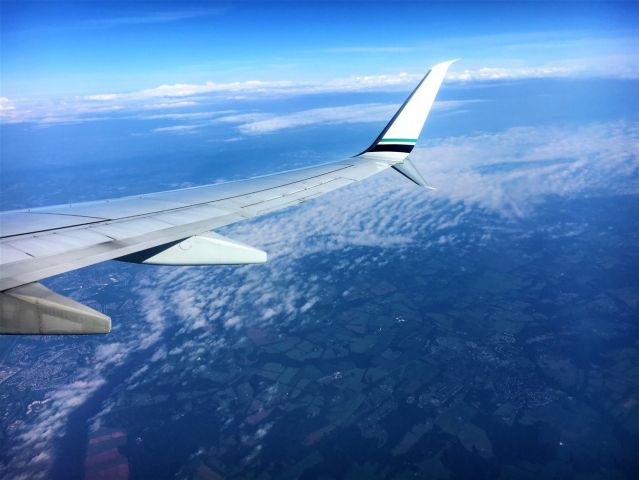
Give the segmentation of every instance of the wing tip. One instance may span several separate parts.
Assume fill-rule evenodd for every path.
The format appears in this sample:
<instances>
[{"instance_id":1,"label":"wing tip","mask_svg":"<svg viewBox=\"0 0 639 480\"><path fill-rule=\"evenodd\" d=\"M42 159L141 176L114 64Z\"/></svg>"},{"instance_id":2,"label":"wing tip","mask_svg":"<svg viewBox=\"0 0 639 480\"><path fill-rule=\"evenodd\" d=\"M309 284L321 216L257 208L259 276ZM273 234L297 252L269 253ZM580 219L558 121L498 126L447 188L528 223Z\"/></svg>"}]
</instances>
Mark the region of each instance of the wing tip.
<instances>
[{"instance_id":1,"label":"wing tip","mask_svg":"<svg viewBox=\"0 0 639 480\"><path fill-rule=\"evenodd\" d=\"M456 58L435 64L430 69L401 106L372 144L365 150L354 156L359 156L370 153L375 153L389 157L400 163L412 150L422 130L436 96L446 75L448 68L460 58ZM421 117L413 111L407 118L416 117L412 125L407 128L406 121L401 122L404 109L412 103L413 107L423 106L423 113ZM414 97L422 92L421 100L415 102ZM428 77L433 78L431 82Z\"/></svg>"},{"instance_id":2,"label":"wing tip","mask_svg":"<svg viewBox=\"0 0 639 480\"><path fill-rule=\"evenodd\" d=\"M461 58L457 58L449 60L448 60L437 64L432 67L431 70L440 69L446 70L453 64L461 60Z\"/></svg>"}]
</instances>

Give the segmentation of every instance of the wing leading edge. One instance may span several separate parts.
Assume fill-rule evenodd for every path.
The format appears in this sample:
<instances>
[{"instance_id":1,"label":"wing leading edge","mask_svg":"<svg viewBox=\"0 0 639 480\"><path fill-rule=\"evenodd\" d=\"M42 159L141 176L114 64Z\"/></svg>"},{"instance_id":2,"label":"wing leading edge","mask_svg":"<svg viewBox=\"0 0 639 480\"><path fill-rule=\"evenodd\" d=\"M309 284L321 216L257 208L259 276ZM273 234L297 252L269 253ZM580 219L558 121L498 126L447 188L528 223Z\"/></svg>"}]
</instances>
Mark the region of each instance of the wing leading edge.
<instances>
[{"instance_id":1,"label":"wing leading edge","mask_svg":"<svg viewBox=\"0 0 639 480\"><path fill-rule=\"evenodd\" d=\"M173 265L202 265L260 263L266 261L265 252L209 232L217 228L303 202L373 175L388 168L393 168L417 184L427 186L423 178L408 158L420 134L451 61L436 65L425 76L381 133L368 149L347 160L245 180L108 200L0 213L0 334L54 334L109 333L111 325L109 317L52 292L36 282L48 277L112 259L131 262Z\"/></svg>"}]
</instances>

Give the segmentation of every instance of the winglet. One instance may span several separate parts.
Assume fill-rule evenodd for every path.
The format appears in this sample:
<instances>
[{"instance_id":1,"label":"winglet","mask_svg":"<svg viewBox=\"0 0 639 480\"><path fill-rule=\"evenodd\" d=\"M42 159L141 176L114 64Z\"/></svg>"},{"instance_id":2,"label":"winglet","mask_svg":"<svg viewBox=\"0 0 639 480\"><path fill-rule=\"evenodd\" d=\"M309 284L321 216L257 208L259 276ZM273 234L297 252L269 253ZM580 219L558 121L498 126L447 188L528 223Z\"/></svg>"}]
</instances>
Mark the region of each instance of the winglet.
<instances>
[{"instance_id":1,"label":"winglet","mask_svg":"<svg viewBox=\"0 0 639 480\"><path fill-rule=\"evenodd\" d=\"M403 161L413 149L420 134L448 69L456 60L452 60L435 65L424 77L369 148L358 155L399 162Z\"/></svg>"},{"instance_id":2,"label":"winglet","mask_svg":"<svg viewBox=\"0 0 639 480\"><path fill-rule=\"evenodd\" d=\"M369 148L358 155L367 157L391 163L394 169L420 186L435 189L426 183L423 177L408 158L418 139L448 69L456 60L452 60L435 65L424 77Z\"/></svg>"}]
</instances>

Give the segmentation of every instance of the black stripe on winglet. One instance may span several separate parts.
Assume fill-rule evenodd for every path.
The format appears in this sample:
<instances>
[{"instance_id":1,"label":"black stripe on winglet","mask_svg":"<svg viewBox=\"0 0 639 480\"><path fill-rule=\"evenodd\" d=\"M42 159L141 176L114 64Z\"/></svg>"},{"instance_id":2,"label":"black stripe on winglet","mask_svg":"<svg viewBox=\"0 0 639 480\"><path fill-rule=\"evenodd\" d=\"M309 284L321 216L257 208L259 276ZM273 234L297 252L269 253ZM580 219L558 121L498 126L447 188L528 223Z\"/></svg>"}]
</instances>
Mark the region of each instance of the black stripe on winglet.
<instances>
[{"instance_id":1,"label":"black stripe on winglet","mask_svg":"<svg viewBox=\"0 0 639 480\"><path fill-rule=\"evenodd\" d=\"M395 152L410 153L413 149L415 145L395 144L379 144L372 147L367 150L369 152Z\"/></svg>"}]
</instances>

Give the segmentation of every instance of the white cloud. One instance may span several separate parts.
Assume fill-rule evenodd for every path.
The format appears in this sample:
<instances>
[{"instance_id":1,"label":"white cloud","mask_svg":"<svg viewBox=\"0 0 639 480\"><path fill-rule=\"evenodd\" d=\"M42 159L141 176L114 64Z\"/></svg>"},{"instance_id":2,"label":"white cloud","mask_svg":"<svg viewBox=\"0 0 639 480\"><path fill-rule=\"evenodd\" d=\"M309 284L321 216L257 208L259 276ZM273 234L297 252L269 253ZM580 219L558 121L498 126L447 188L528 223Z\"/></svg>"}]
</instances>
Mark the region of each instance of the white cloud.
<instances>
[{"instance_id":1,"label":"white cloud","mask_svg":"<svg viewBox=\"0 0 639 480\"><path fill-rule=\"evenodd\" d=\"M243 134L260 134L269 133L284 129L312 125L331 123L349 123L374 122L390 118L394 114L395 106L386 104L361 104L339 107L329 107L312 109L285 115L275 116L242 124L237 127Z\"/></svg>"},{"instance_id":2,"label":"white cloud","mask_svg":"<svg viewBox=\"0 0 639 480\"><path fill-rule=\"evenodd\" d=\"M83 100L94 102L107 102L120 101L137 102L152 99L176 99L206 95L213 95L227 100L235 98L238 94L256 97L261 96L283 96L328 93L373 91L382 91L393 90L416 84L423 76L425 72L413 73L400 72L396 74L370 75L361 75L322 81L299 82L295 81L265 81L255 80L220 83L209 81L202 84L165 84L157 87L130 92L93 94L85 96ZM518 78L563 76L575 70L567 67L545 67L543 68L483 68L448 74L448 79L464 81L475 80L494 80ZM166 102L141 106L143 108L176 108L193 104L184 101Z\"/></svg>"},{"instance_id":3,"label":"white cloud","mask_svg":"<svg viewBox=\"0 0 639 480\"><path fill-rule=\"evenodd\" d=\"M305 126L327 124L338 124L357 123L378 122L390 119L401 105L391 104L369 103L371 104L359 104L335 107L328 107L312 109L281 115L264 115L255 120L240 124L237 128L244 134L261 134L272 133L280 130ZM446 101L440 100L433 105L434 110L454 110L471 103L479 102L476 100L456 100ZM235 117L236 121L244 119Z\"/></svg>"},{"instance_id":4,"label":"white cloud","mask_svg":"<svg viewBox=\"0 0 639 480\"><path fill-rule=\"evenodd\" d=\"M175 125L173 126L163 127L159 127L152 130L153 132L174 133L191 133L199 127L198 125Z\"/></svg>"},{"instance_id":5,"label":"white cloud","mask_svg":"<svg viewBox=\"0 0 639 480\"><path fill-rule=\"evenodd\" d=\"M254 112L252 113L244 113L229 115L224 116L217 119L216 122L231 123L247 123L260 121L271 117L270 115L265 113Z\"/></svg>"},{"instance_id":6,"label":"white cloud","mask_svg":"<svg viewBox=\"0 0 639 480\"><path fill-rule=\"evenodd\" d=\"M0 97L0 121L9 123L15 121L19 117L19 113L16 109L15 104L9 98L5 97Z\"/></svg>"},{"instance_id":7,"label":"white cloud","mask_svg":"<svg viewBox=\"0 0 639 480\"><path fill-rule=\"evenodd\" d=\"M15 110L15 106L12 105L10 101L7 97L0 97L0 112L6 112Z\"/></svg>"},{"instance_id":8,"label":"white cloud","mask_svg":"<svg viewBox=\"0 0 639 480\"><path fill-rule=\"evenodd\" d=\"M195 120L206 119L214 117L218 117L221 115L232 113L232 110L224 110L220 111L191 112L187 113L173 113L151 114L140 115L135 118L150 120Z\"/></svg>"},{"instance_id":9,"label":"white cloud","mask_svg":"<svg viewBox=\"0 0 639 480\"><path fill-rule=\"evenodd\" d=\"M19 429L17 443L29 449L27 451L11 449L6 453L10 456L8 465L0 467L0 474L7 475L7 478L44 478L51 463L52 444L63 431L69 414L88 399L91 394L104 384L104 380L100 378L93 379L80 379L50 393L47 398L47 408L38 415L35 421L29 422L29 427Z\"/></svg>"},{"instance_id":10,"label":"white cloud","mask_svg":"<svg viewBox=\"0 0 639 480\"><path fill-rule=\"evenodd\" d=\"M174 113L159 113L151 115L141 115L137 117L145 120L198 120L204 118L218 117L219 116L234 112L231 110L217 110L219 111L205 112Z\"/></svg>"},{"instance_id":11,"label":"white cloud","mask_svg":"<svg viewBox=\"0 0 639 480\"><path fill-rule=\"evenodd\" d=\"M255 99L265 97L282 97L313 94L405 90L415 85L423 77L423 72L401 72L396 74L360 75L324 80L306 81L284 80L248 80L244 81L164 84L155 87L128 92L98 93L82 97L43 101L24 99L9 101L5 96L0 102L0 117L5 122L43 122L47 123L98 120L103 118L94 115L115 111L132 112L188 108L208 102L231 101L241 99ZM520 62L497 62L493 65L465 67L463 62L453 65L447 76L448 82L478 82L518 80L534 78L569 78L590 77L639 78L639 66L636 61L636 55L621 54L570 59L534 65L524 65ZM477 62L469 61L466 65Z\"/></svg>"},{"instance_id":12,"label":"white cloud","mask_svg":"<svg viewBox=\"0 0 639 480\"><path fill-rule=\"evenodd\" d=\"M188 107L193 106L198 104L194 101L174 101L172 102L168 102L149 104L145 104L142 108L146 110L159 110Z\"/></svg>"},{"instance_id":13,"label":"white cloud","mask_svg":"<svg viewBox=\"0 0 639 480\"><path fill-rule=\"evenodd\" d=\"M240 93L253 96L266 95L296 95L322 93L392 90L417 83L422 77L424 72L411 73L401 72L396 74L360 75L321 81L267 81L253 80L224 83L206 82L202 84L167 84L152 88L131 92L87 95L84 99L93 101L140 100L159 98L181 98L199 95L222 94L228 99ZM532 66L520 65L492 66L464 68L459 64L453 66L447 75L448 81L483 81L516 80L532 78L549 78L601 76L609 77L634 78L639 77L639 67L634 56L624 55L561 60Z\"/></svg>"},{"instance_id":14,"label":"white cloud","mask_svg":"<svg viewBox=\"0 0 639 480\"><path fill-rule=\"evenodd\" d=\"M210 81L203 84L165 84L157 87L126 93L112 93L89 95L84 97L85 100L100 101L127 100L142 100L160 98L168 98L185 97L210 93L218 93L222 92L226 93L249 92L253 93L272 92L287 87L291 87L294 83L287 81L272 81L248 80L250 81L223 83L217 83Z\"/></svg>"},{"instance_id":15,"label":"white cloud","mask_svg":"<svg viewBox=\"0 0 639 480\"><path fill-rule=\"evenodd\" d=\"M200 122L200 118L206 118L209 114L201 117L197 114L165 115L145 118L194 119L196 123L189 125L179 125L167 127L155 128L153 132L162 132L177 133L187 131L191 132L195 130L219 123L226 123L237 124L236 128L243 134L250 135L270 134L286 129L315 125L377 122L389 120L399 107L398 104L369 103L311 109L280 115L257 112L251 113L226 115ZM451 100L447 101L438 101L434 106L434 110L455 110L480 100Z\"/></svg>"},{"instance_id":16,"label":"white cloud","mask_svg":"<svg viewBox=\"0 0 639 480\"><path fill-rule=\"evenodd\" d=\"M547 78L587 78L591 77L616 78L639 78L639 65L635 55L620 55L597 57L566 59L533 66L525 66L519 65L470 68L453 68L447 76L448 81L477 82L515 80Z\"/></svg>"},{"instance_id":17,"label":"white cloud","mask_svg":"<svg viewBox=\"0 0 639 480\"><path fill-rule=\"evenodd\" d=\"M566 196L586 191L593 192L619 193L621 188L636 188L638 184L632 182L632 173L639 165L639 124L620 122L596 123L576 128L548 127L516 127L500 133L455 137L433 142L427 142L425 148L419 149L414 157L418 163L424 163L430 179L438 188L437 195L445 195L448 200L464 201L504 215L520 215L528 211L549 194Z\"/></svg>"},{"instance_id":18,"label":"white cloud","mask_svg":"<svg viewBox=\"0 0 639 480\"><path fill-rule=\"evenodd\" d=\"M484 81L507 80L512 80L528 78L543 78L564 77L574 75L575 69L568 66L548 66L546 67L525 67L519 68L497 67L487 67L475 69L466 69L456 72L452 72L449 76L450 80L457 81Z\"/></svg>"}]
</instances>

